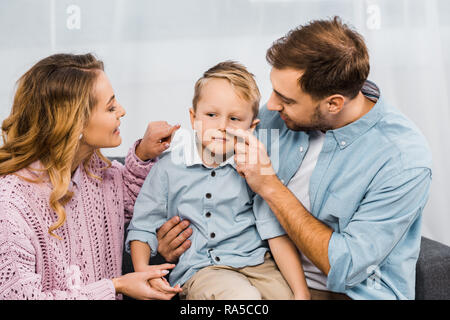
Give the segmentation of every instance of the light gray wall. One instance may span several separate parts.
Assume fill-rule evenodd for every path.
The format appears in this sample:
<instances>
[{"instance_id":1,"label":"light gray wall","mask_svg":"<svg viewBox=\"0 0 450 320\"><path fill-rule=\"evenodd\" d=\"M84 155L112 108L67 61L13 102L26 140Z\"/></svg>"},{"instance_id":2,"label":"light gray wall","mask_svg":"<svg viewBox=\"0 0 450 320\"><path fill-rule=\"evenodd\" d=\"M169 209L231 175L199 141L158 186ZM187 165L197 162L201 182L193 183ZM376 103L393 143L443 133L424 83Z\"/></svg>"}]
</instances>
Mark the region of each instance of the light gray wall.
<instances>
[{"instance_id":1,"label":"light gray wall","mask_svg":"<svg viewBox=\"0 0 450 320\"><path fill-rule=\"evenodd\" d=\"M0 0L0 121L9 114L16 80L39 59L56 52L95 53L103 60L119 101L128 110L121 127L123 143L119 148L103 151L107 155L114 156L125 155L132 143L142 135L148 121L163 120L189 127L188 116L195 80L208 68L222 60L235 59L245 64L256 76L264 101L269 97L271 89L269 78L270 69L265 60L265 52L274 40L285 34L289 29L314 19L338 15L351 24L365 37L371 56L371 78L380 86L385 97L396 105L418 125L428 139L433 152L434 164L432 192L424 214L423 235L450 245L450 216L448 212L450 205L450 170L446 164L449 158L449 144L446 137L450 135L449 123L450 31L450 0L213 0Z\"/></svg>"}]
</instances>

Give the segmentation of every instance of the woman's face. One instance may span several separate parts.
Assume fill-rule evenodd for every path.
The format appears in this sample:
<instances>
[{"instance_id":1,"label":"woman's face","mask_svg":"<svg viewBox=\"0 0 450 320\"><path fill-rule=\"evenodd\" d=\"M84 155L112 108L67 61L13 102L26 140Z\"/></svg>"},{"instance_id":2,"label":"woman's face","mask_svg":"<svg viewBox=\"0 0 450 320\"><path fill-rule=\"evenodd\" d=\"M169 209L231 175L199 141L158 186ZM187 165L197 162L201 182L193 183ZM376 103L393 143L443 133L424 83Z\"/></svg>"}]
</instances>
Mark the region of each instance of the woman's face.
<instances>
[{"instance_id":1,"label":"woman's face","mask_svg":"<svg viewBox=\"0 0 450 320\"><path fill-rule=\"evenodd\" d=\"M94 93L96 97L97 104L93 109L87 126L83 131L83 135L81 142L95 148L105 148L116 147L120 145L122 140L120 134L119 125L120 127L120 118L126 114L125 111L116 99L110 82L106 75L103 71L99 71L94 89Z\"/></svg>"}]
</instances>

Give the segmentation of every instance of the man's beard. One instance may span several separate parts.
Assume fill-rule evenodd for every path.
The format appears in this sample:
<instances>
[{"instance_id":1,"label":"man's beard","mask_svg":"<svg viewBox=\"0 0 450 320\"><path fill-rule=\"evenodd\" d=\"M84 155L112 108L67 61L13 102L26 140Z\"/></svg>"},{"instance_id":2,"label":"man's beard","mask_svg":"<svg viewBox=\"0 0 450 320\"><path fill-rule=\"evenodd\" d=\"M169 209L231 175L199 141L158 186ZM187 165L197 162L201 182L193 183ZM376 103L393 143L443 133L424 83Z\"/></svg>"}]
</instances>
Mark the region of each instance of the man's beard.
<instances>
[{"instance_id":1,"label":"man's beard","mask_svg":"<svg viewBox=\"0 0 450 320\"><path fill-rule=\"evenodd\" d=\"M303 125L305 124L299 125L297 124L289 118L285 116L283 117L287 118L287 121L285 121L286 126L291 130L296 131L305 131L303 132L315 131L319 130L323 132L325 132L332 129L332 127L326 122L325 118L321 112L320 111L319 104L314 108L314 112L310 119L310 125Z\"/></svg>"}]
</instances>

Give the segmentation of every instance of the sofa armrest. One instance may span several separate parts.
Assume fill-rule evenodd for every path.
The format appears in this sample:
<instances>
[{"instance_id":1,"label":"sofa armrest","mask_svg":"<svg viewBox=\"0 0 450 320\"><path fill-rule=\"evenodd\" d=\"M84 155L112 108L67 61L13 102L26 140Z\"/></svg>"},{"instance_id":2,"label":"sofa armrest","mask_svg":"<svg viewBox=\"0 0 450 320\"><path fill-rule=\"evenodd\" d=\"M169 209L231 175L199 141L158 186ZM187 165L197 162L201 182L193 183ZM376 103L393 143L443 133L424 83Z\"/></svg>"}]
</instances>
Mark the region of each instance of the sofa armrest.
<instances>
[{"instance_id":1,"label":"sofa armrest","mask_svg":"<svg viewBox=\"0 0 450 320\"><path fill-rule=\"evenodd\" d=\"M109 160L112 161L116 160L117 161L121 163L121 164L125 164L125 157L108 157Z\"/></svg>"},{"instance_id":2,"label":"sofa armrest","mask_svg":"<svg viewBox=\"0 0 450 320\"><path fill-rule=\"evenodd\" d=\"M450 247L436 241L423 237L421 238L421 247L419 256L416 267L416 300L450 300Z\"/></svg>"}]
</instances>

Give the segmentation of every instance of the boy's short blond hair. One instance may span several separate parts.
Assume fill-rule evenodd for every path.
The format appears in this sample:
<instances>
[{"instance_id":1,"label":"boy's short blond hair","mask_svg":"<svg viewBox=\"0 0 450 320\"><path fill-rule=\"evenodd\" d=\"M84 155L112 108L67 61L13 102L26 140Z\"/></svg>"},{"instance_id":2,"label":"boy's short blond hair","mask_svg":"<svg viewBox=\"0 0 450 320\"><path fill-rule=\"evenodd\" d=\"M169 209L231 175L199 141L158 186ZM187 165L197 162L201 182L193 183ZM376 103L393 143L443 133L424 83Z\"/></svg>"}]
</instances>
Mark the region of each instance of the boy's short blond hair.
<instances>
[{"instance_id":1,"label":"boy's short blond hair","mask_svg":"<svg viewBox=\"0 0 450 320\"><path fill-rule=\"evenodd\" d=\"M201 78L196 81L193 102L193 108L195 112L197 105L201 97L201 90L205 83L207 83L211 78L222 79L227 79L235 90L239 97L252 104L253 118L254 120L257 116L259 111L260 93L253 75L241 63L229 60L224 62L219 63L205 72Z\"/></svg>"}]
</instances>

